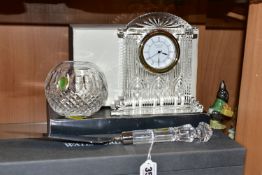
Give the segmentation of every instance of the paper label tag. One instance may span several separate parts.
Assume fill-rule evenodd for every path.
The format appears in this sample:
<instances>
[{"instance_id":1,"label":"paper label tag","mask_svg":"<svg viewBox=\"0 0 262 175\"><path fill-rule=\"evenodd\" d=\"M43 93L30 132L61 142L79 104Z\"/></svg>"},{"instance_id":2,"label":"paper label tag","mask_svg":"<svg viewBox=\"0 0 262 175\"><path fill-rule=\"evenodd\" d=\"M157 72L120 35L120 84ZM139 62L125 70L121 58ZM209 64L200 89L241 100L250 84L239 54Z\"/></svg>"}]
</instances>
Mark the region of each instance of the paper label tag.
<instances>
[{"instance_id":1,"label":"paper label tag","mask_svg":"<svg viewBox=\"0 0 262 175\"><path fill-rule=\"evenodd\" d=\"M157 163L152 161L153 160L146 160L140 167L140 175L157 175Z\"/></svg>"}]
</instances>

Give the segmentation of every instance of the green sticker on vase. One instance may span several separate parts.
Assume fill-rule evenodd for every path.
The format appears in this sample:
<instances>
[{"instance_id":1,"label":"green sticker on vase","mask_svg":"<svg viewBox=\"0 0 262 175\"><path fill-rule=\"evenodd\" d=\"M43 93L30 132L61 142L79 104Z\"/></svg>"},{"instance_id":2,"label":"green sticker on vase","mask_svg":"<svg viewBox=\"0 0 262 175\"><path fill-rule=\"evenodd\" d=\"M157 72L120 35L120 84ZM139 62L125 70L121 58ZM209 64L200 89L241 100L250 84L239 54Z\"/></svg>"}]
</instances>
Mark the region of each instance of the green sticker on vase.
<instances>
[{"instance_id":1,"label":"green sticker on vase","mask_svg":"<svg viewBox=\"0 0 262 175\"><path fill-rule=\"evenodd\" d=\"M58 83L58 88L62 91L68 90L67 89L69 84L69 80L68 77L63 76L59 78Z\"/></svg>"},{"instance_id":2,"label":"green sticker on vase","mask_svg":"<svg viewBox=\"0 0 262 175\"><path fill-rule=\"evenodd\" d=\"M88 118L85 116L66 116L66 118L76 120L83 120Z\"/></svg>"}]
</instances>

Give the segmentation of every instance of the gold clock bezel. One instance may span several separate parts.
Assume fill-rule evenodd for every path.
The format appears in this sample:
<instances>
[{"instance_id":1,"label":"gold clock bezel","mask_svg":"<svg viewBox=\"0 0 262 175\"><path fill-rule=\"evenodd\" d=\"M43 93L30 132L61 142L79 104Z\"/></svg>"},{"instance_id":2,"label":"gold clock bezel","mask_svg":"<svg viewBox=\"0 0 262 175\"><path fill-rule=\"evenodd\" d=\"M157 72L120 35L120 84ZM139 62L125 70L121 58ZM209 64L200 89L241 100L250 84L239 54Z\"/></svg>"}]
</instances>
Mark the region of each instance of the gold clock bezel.
<instances>
[{"instance_id":1,"label":"gold clock bezel","mask_svg":"<svg viewBox=\"0 0 262 175\"><path fill-rule=\"evenodd\" d=\"M156 73L165 73L171 70L177 63L179 59L180 55L180 49L179 44L176 38L170 33L164 30L154 30L145 36L142 40L139 47L139 59L141 63L145 68L151 72ZM143 51L145 44L148 40L154 36L158 36L156 35L161 35L165 36L171 40L174 45L176 49L175 56L172 63L166 67L159 69L153 67L146 63L143 53Z\"/></svg>"}]
</instances>

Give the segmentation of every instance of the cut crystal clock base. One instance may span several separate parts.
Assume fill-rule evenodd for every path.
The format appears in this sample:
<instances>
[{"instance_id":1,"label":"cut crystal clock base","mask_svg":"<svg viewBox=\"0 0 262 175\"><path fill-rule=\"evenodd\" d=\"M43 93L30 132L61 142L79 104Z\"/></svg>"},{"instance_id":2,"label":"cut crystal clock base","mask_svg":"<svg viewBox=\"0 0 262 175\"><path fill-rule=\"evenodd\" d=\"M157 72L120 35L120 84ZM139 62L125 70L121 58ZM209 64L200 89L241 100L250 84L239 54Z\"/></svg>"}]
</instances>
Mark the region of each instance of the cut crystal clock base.
<instances>
[{"instance_id":1,"label":"cut crystal clock base","mask_svg":"<svg viewBox=\"0 0 262 175\"><path fill-rule=\"evenodd\" d=\"M203 110L201 109L197 109L193 108L190 106L185 106L181 107L154 107L156 108L148 107L135 108L131 107L125 107L120 109L114 110L111 113L111 115L132 115L157 114L172 114L181 113L179 114L186 113L196 113L203 112Z\"/></svg>"},{"instance_id":2,"label":"cut crystal clock base","mask_svg":"<svg viewBox=\"0 0 262 175\"><path fill-rule=\"evenodd\" d=\"M177 103L171 104L163 103L162 105L158 104L148 104L140 103L137 101L133 101L133 103L129 103L126 105L122 104L123 105L116 105L112 107L114 109L111 111L111 115L135 115L154 114L173 114L180 113L178 114L187 113L199 113L203 112L203 106L197 101L193 98L191 99L190 99L188 104L182 103ZM121 104L121 100L120 103Z\"/></svg>"}]
</instances>

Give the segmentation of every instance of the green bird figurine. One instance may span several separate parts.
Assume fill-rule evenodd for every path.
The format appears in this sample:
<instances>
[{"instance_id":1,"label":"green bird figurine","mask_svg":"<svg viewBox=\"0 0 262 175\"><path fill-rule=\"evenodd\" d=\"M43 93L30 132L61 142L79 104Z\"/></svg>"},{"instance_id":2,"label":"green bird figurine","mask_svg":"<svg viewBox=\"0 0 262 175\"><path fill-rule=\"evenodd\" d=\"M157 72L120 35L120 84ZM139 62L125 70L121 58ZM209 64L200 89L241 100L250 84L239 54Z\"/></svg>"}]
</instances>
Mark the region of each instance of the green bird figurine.
<instances>
[{"instance_id":1,"label":"green bird figurine","mask_svg":"<svg viewBox=\"0 0 262 175\"><path fill-rule=\"evenodd\" d=\"M231 117L233 116L233 112L229 105L228 106L229 94L226 88L226 86L224 80L220 84L219 89L217 93L216 99L212 106L209 108L208 113L210 114L211 118L210 124L213 129L225 129L226 127L222 122L225 116L226 117Z\"/></svg>"}]
</instances>

